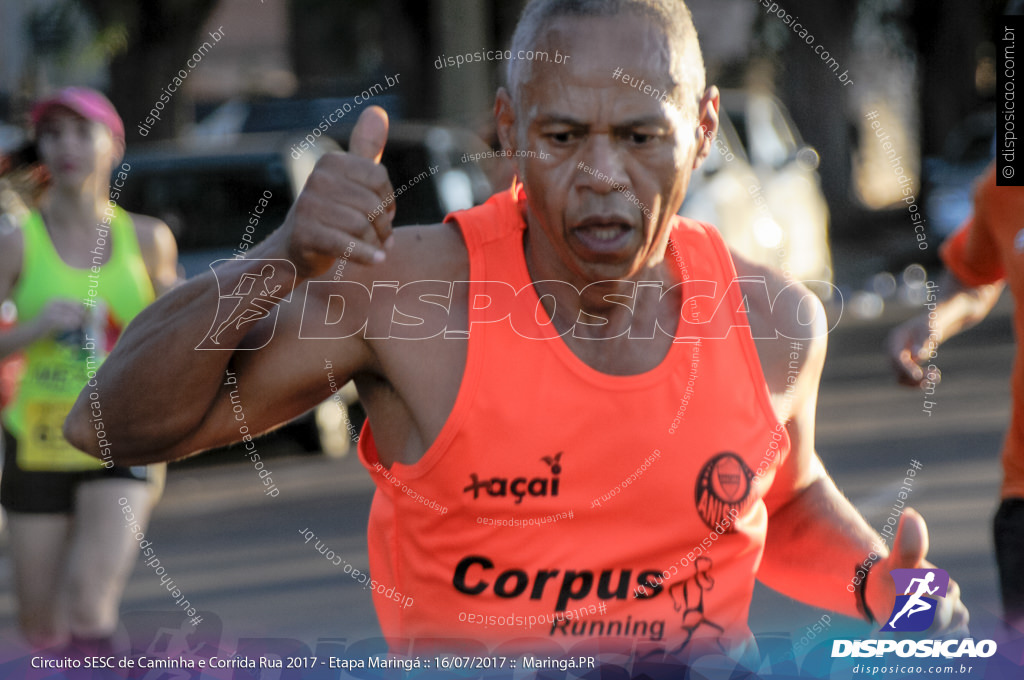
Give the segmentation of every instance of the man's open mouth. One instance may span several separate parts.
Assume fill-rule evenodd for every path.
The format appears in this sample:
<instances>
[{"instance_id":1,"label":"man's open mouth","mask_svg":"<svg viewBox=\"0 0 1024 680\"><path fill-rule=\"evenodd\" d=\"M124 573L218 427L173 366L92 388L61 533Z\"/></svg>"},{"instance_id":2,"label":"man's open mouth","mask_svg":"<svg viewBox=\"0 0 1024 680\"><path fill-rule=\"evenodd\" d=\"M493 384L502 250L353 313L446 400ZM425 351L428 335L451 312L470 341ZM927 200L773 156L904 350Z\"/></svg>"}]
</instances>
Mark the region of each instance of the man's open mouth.
<instances>
[{"instance_id":1,"label":"man's open mouth","mask_svg":"<svg viewBox=\"0 0 1024 680\"><path fill-rule=\"evenodd\" d=\"M603 222L595 221L585 221L581 226L572 228L572 233L587 250L600 253L610 253L618 251L627 245L632 235L632 228L626 223L614 221Z\"/></svg>"}]
</instances>

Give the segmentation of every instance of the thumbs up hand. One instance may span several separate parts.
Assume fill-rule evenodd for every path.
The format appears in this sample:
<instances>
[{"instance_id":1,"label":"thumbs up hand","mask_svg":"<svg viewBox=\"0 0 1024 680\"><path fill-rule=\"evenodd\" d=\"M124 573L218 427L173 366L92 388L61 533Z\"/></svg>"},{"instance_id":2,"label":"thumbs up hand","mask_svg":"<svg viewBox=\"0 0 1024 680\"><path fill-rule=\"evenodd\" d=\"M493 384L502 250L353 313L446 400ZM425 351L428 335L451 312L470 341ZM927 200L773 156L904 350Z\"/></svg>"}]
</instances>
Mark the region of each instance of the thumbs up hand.
<instances>
[{"instance_id":1,"label":"thumbs up hand","mask_svg":"<svg viewBox=\"0 0 1024 680\"><path fill-rule=\"evenodd\" d=\"M329 153L320 158L297 200L290 210L281 229L272 238L295 266L300 277L304 279L320 276L329 269L338 258L343 256L364 264L380 263L386 258L386 249L391 246L394 203L391 199L392 188L386 169L379 164L388 134L388 116L382 108L373 106L362 112L351 134L348 153L338 152Z\"/></svg>"},{"instance_id":2,"label":"thumbs up hand","mask_svg":"<svg viewBox=\"0 0 1024 680\"><path fill-rule=\"evenodd\" d=\"M896 595L904 593L897 593L889 572L894 569L909 568L936 568L925 559L929 546L928 530L923 517L913 509L907 508L904 512L893 542L893 546L888 557L881 559L871 571L867 579L865 598L879 626L884 626L892 616ZM960 587L951 577L945 597L937 597L935 619L927 634L931 637L955 637L968 635L969 612L960 598Z\"/></svg>"}]
</instances>

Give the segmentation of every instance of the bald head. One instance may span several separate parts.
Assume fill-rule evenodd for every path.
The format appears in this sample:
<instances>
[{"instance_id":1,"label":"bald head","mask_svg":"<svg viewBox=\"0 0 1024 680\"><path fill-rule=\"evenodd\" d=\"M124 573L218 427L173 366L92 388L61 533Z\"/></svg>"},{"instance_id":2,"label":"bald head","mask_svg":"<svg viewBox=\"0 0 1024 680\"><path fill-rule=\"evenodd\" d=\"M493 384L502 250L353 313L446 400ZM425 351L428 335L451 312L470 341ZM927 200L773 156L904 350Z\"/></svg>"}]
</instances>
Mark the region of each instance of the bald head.
<instances>
[{"instance_id":1,"label":"bald head","mask_svg":"<svg viewBox=\"0 0 1024 680\"><path fill-rule=\"evenodd\" d=\"M506 74L507 86L514 102L519 103L522 85L531 78L532 62L526 59L516 59L515 55L533 50L540 43L555 20L563 18L616 17L624 14L646 18L662 31L665 39L662 44L644 44L646 50L667 52L661 58L669 65L675 103L686 115L695 115L698 101L705 89L705 69L696 31L689 11L683 0L531 0L524 9L513 35L511 49L514 58L508 62Z\"/></svg>"}]
</instances>

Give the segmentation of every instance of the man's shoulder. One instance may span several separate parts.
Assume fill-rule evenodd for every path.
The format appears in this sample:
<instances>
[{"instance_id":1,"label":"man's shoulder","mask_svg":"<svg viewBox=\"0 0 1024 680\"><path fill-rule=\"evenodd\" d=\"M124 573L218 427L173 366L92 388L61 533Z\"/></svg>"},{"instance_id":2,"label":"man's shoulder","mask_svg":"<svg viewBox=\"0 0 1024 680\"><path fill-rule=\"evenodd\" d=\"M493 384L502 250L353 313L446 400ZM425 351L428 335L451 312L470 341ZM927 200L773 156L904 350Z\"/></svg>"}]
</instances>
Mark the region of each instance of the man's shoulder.
<instances>
[{"instance_id":1,"label":"man's shoulder","mask_svg":"<svg viewBox=\"0 0 1024 680\"><path fill-rule=\"evenodd\" d=\"M436 224L401 227L394 230L395 242L392 252L388 254L389 269L395 272L396 280L402 280L431 278L441 280L458 280L468 278L469 270L468 250L459 226L451 221Z\"/></svg>"},{"instance_id":2,"label":"man's shoulder","mask_svg":"<svg viewBox=\"0 0 1024 680\"><path fill-rule=\"evenodd\" d=\"M468 252L457 224L449 223L398 227L393 230L394 242L384 262L373 265L362 264L342 256L335 263L319 280L324 281L352 281L371 288L375 282L397 282L401 285L414 281L429 280L452 281L468 279L469 271Z\"/></svg>"},{"instance_id":3,"label":"man's shoulder","mask_svg":"<svg viewBox=\"0 0 1024 680\"><path fill-rule=\"evenodd\" d=\"M731 253L741 288L746 299L748 316L755 338L778 337L799 340L810 340L826 334L827 328L825 309L820 299L803 283L786 277L779 271L747 260L735 253Z\"/></svg>"},{"instance_id":4,"label":"man's shoulder","mask_svg":"<svg viewBox=\"0 0 1024 680\"><path fill-rule=\"evenodd\" d=\"M765 266L753 263L733 253L733 258L747 306L748 320L765 376L773 390L785 385L785 376L797 370L802 376L808 366L821 367L827 344L828 322L824 306L819 298L802 283L786 278L781 272Z\"/></svg>"}]
</instances>

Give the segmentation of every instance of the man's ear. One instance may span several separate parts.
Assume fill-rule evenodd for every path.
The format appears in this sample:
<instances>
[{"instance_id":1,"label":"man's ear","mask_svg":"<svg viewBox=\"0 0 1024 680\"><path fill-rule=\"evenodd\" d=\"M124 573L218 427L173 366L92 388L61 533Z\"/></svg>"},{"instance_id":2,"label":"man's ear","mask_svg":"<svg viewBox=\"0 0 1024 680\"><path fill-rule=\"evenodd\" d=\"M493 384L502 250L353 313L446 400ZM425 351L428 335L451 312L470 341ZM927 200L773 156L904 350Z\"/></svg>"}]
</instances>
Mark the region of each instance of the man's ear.
<instances>
[{"instance_id":1,"label":"man's ear","mask_svg":"<svg viewBox=\"0 0 1024 680\"><path fill-rule=\"evenodd\" d=\"M496 95L494 112L498 137L503 149L511 151L518 148L518 142L516 134L517 123L515 109L511 96L505 87L500 87Z\"/></svg>"},{"instance_id":2,"label":"man's ear","mask_svg":"<svg viewBox=\"0 0 1024 680\"><path fill-rule=\"evenodd\" d=\"M696 131L697 139L697 148L693 168L697 169L703 161L710 153L719 128L719 114L720 96L718 88L713 85L706 89L698 106L699 124Z\"/></svg>"}]
</instances>

